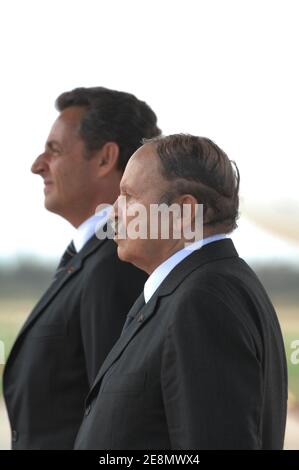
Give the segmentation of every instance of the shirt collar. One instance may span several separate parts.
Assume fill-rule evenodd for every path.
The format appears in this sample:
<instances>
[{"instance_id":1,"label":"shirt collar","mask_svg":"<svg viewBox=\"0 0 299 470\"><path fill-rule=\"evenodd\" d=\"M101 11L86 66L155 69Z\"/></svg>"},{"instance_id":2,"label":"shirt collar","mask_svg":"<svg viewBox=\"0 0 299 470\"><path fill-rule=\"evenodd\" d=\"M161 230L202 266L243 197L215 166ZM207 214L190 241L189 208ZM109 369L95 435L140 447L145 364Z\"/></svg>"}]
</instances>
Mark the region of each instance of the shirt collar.
<instances>
[{"instance_id":1,"label":"shirt collar","mask_svg":"<svg viewBox=\"0 0 299 470\"><path fill-rule=\"evenodd\" d=\"M216 234L190 244L175 253L156 268L151 274L147 280L144 286L144 293L145 303L147 303L163 281L168 275L175 267L177 265L194 251L199 249L203 246L210 243L226 238L226 234Z\"/></svg>"},{"instance_id":2,"label":"shirt collar","mask_svg":"<svg viewBox=\"0 0 299 470\"><path fill-rule=\"evenodd\" d=\"M76 230L74 235L73 242L77 252L79 252L91 237L95 235L96 231L106 223L109 217L109 211L105 208L93 215L82 223Z\"/></svg>"}]
</instances>

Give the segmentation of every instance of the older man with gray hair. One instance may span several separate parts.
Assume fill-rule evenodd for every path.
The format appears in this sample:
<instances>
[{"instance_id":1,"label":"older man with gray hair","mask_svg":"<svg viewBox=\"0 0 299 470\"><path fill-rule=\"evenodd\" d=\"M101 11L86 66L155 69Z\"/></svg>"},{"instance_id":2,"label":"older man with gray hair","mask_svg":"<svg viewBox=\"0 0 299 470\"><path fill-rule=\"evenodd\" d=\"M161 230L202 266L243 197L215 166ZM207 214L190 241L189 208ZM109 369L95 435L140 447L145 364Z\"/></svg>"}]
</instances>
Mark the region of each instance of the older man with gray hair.
<instances>
[{"instance_id":1,"label":"older man with gray hair","mask_svg":"<svg viewBox=\"0 0 299 470\"><path fill-rule=\"evenodd\" d=\"M130 311L121 336L105 360L87 397L85 415L74 448L82 449L283 449L287 401L287 371L283 340L275 311L265 290L253 271L239 256L228 234L236 227L239 199L239 173L236 166L218 146L209 139L188 135L173 135L149 140L135 152L129 161L121 181L121 195L126 197L125 211L115 204L117 231L122 225L127 229L128 237L115 236L119 257L134 264L149 274L142 293ZM146 222L151 223L150 206L164 202L190 208L190 225L194 226L198 205L202 205L202 237L191 242L183 236L163 238L159 230L157 238L143 237L134 240L130 235L130 225L134 219L130 208L141 205L147 209ZM183 230L187 222L182 210L181 216L175 214L170 219L171 228L180 224Z\"/></svg>"}]
</instances>

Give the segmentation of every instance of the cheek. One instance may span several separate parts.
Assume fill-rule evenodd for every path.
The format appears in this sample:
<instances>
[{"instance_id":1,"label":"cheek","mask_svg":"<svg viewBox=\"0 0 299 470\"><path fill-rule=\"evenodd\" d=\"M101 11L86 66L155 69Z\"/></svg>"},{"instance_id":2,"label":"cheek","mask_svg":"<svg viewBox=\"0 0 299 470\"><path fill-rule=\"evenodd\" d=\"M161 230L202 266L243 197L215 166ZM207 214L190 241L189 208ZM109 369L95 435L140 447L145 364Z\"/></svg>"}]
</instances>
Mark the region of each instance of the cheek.
<instances>
[{"instance_id":1,"label":"cheek","mask_svg":"<svg viewBox=\"0 0 299 470\"><path fill-rule=\"evenodd\" d=\"M66 197L73 196L71 195L77 194L78 195L86 190L86 183L85 179L83 175L77 173L76 169L70 170L69 168L63 169L56 173L56 177L55 182L58 190L60 194Z\"/></svg>"}]
</instances>

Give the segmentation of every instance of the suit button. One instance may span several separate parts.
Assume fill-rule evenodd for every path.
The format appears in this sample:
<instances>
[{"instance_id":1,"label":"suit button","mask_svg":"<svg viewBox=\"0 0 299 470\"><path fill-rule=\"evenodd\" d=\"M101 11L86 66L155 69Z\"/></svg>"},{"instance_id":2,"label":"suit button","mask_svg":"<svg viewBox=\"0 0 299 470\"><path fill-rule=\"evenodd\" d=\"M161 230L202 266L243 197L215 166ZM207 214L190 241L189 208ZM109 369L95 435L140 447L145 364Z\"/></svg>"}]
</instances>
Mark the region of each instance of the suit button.
<instances>
[{"instance_id":1,"label":"suit button","mask_svg":"<svg viewBox=\"0 0 299 470\"><path fill-rule=\"evenodd\" d=\"M18 432L16 430L12 430L12 442L16 442L18 439Z\"/></svg>"},{"instance_id":2,"label":"suit button","mask_svg":"<svg viewBox=\"0 0 299 470\"><path fill-rule=\"evenodd\" d=\"M89 404L85 410L85 416L88 416L91 410L91 405Z\"/></svg>"}]
</instances>

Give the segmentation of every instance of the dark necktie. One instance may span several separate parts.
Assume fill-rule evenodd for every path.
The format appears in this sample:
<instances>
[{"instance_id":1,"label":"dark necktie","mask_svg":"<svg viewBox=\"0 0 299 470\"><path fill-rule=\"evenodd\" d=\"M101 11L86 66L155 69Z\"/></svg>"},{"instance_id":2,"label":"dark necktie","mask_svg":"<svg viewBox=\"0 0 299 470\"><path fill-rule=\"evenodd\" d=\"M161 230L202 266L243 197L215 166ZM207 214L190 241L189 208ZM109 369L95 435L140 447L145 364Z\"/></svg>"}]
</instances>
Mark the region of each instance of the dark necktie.
<instances>
[{"instance_id":1,"label":"dark necktie","mask_svg":"<svg viewBox=\"0 0 299 470\"><path fill-rule=\"evenodd\" d=\"M136 317L138 313L142 308L145 304L144 294L142 293L137 299L134 304L130 310L128 314L124 325L122 330L121 334L121 336L131 323Z\"/></svg>"},{"instance_id":2,"label":"dark necktie","mask_svg":"<svg viewBox=\"0 0 299 470\"><path fill-rule=\"evenodd\" d=\"M77 253L73 241L71 241L71 242L66 249L63 255L62 256L55 273L55 277L56 277L58 273L65 269L65 268L68 263Z\"/></svg>"}]
</instances>

